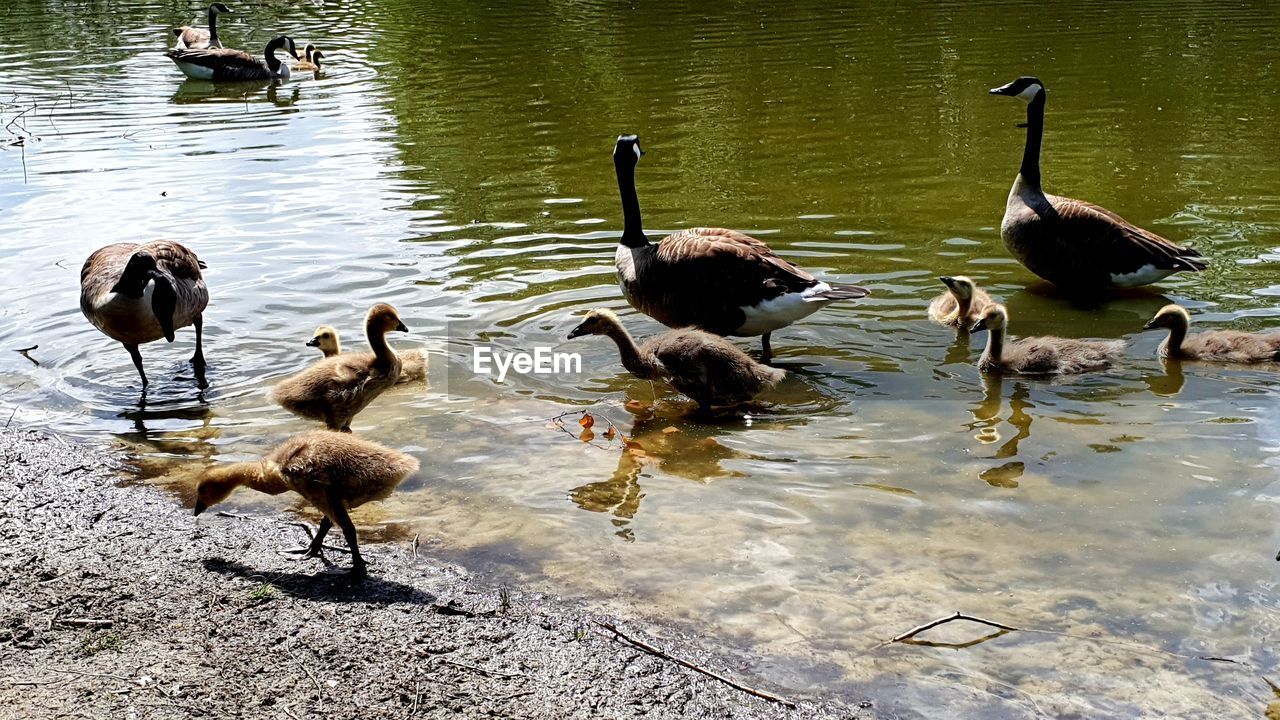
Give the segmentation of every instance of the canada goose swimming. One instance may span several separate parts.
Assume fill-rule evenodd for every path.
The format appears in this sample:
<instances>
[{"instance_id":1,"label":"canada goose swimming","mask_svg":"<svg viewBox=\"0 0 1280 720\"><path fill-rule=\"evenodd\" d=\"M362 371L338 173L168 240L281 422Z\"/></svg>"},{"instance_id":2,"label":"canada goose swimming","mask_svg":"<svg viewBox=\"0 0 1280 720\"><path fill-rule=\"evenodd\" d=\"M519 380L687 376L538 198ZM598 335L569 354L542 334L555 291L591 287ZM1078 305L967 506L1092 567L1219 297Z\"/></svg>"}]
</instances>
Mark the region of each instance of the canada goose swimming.
<instances>
[{"instance_id":1,"label":"canada goose swimming","mask_svg":"<svg viewBox=\"0 0 1280 720\"><path fill-rule=\"evenodd\" d=\"M223 3L213 3L208 10L208 30L185 26L173 28L172 32L177 39L176 49L221 49L223 46L218 37L216 24L217 16L221 13L231 14L232 10Z\"/></svg>"},{"instance_id":2,"label":"canada goose swimming","mask_svg":"<svg viewBox=\"0 0 1280 720\"><path fill-rule=\"evenodd\" d=\"M987 346L978 363L980 371L991 373L1036 375L1055 374L1071 374L1104 369L1122 354L1126 344L1125 340L1091 341L1051 337L1031 337L1005 342L1008 314L1003 305L992 303L970 329L973 333L985 329L989 331Z\"/></svg>"},{"instance_id":3,"label":"canada goose swimming","mask_svg":"<svg viewBox=\"0 0 1280 720\"><path fill-rule=\"evenodd\" d=\"M774 253L765 243L736 231L719 228L694 228L674 233L652 245L644 233L635 183L635 170L642 152L636 135L619 136L613 156L624 216L624 229L616 254L616 267L623 294L632 306L671 328L695 327L720 335L747 336L762 335L762 361L771 361L770 333L805 317L834 301L866 297L870 291L861 287L823 282Z\"/></svg>"},{"instance_id":4,"label":"canada goose swimming","mask_svg":"<svg viewBox=\"0 0 1280 720\"><path fill-rule=\"evenodd\" d=\"M145 389L148 384L138 346L162 338L172 343L177 329L193 324L196 332L196 348L191 360L201 378L205 365L202 349L202 313L208 303L209 293L201 272L205 266L192 251L177 242L157 241L146 244L120 243L105 246L91 254L82 268L80 306L85 317L107 336L122 343L131 357Z\"/></svg>"},{"instance_id":5,"label":"canada goose swimming","mask_svg":"<svg viewBox=\"0 0 1280 720\"><path fill-rule=\"evenodd\" d=\"M1009 194L1001 228L1001 237L1013 256L1035 274L1062 288L1071 290L1139 286L1158 281L1175 272L1204 270L1206 266L1198 251L1177 245L1151 232L1130 223L1108 210L1084 201L1047 194L1042 191L1039 160L1043 128L1046 93L1043 83L1035 77L1021 77L1006 85L989 90L991 94L1015 97L1028 103L1026 140L1021 167Z\"/></svg>"},{"instance_id":6,"label":"canada goose swimming","mask_svg":"<svg viewBox=\"0 0 1280 720\"><path fill-rule=\"evenodd\" d=\"M426 375L428 360L424 351L416 349L397 353L401 360L402 367L400 376L396 383L406 383L425 379ZM322 325L317 327L311 339L305 344L309 347L316 347L328 358L342 353L340 338L337 330L330 326ZM371 355L366 352L362 355Z\"/></svg>"},{"instance_id":7,"label":"canada goose swimming","mask_svg":"<svg viewBox=\"0 0 1280 720\"><path fill-rule=\"evenodd\" d=\"M1159 356L1176 359L1214 361L1236 363L1268 363L1280 361L1280 333L1254 333L1231 330L1211 330L1188 336L1191 319L1187 310L1176 304L1169 304L1159 310L1152 320L1144 324L1144 329L1165 328L1169 329L1169 336L1159 347Z\"/></svg>"},{"instance_id":8,"label":"canada goose swimming","mask_svg":"<svg viewBox=\"0 0 1280 720\"><path fill-rule=\"evenodd\" d=\"M243 51L230 49L168 50L165 55L173 60L184 74L193 79L221 81L266 81L278 79L287 79L290 75L289 65L275 57L275 50L283 49L297 60L296 46L293 40L286 36L279 36L270 41L264 51L264 59L258 59Z\"/></svg>"},{"instance_id":9,"label":"canada goose swimming","mask_svg":"<svg viewBox=\"0 0 1280 720\"><path fill-rule=\"evenodd\" d=\"M642 379L665 379L677 390L697 402L700 410L707 410L714 406L732 405L748 401L760 393L777 385L785 376L785 371L759 363L719 336L696 329L671 330L647 340L639 347L616 315L607 309L591 310L582 322L570 332L569 339L587 335L606 335L618 345L623 366L635 376Z\"/></svg>"},{"instance_id":10,"label":"canada goose swimming","mask_svg":"<svg viewBox=\"0 0 1280 720\"><path fill-rule=\"evenodd\" d=\"M195 515L224 500L241 484L272 496L293 490L318 509L324 515L304 557L322 557L323 541L332 524L341 527L352 556L352 574L358 577L366 574L367 566L359 551L356 530L348 511L369 502L384 499L407 477L418 470L419 462L411 456L347 434L325 431L314 431L288 439L258 462L245 462L209 469L198 482Z\"/></svg>"},{"instance_id":11,"label":"canada goose swimming","mask_svg":"<svg viewBox=\"0 0 1280 720\"><path fill-rule=\"evenodd\" d=\"M293 65L293 70L311 72L317 73L321 72L321 61L324 56L323 53L312 44L308 44L305 49L303 58Z\"/></svg>"},{"instance_id":12,"label":"canada goose swimming","mask_svg":"<svg viewBox=\"0 0 1280 720\"><path fill-rule=\"evenodd\" d=\"M402 368L401 359L387 343L385 333L393 331L408 332L393 306L379 302L370 309L365 320L366 335L373 352L331 356L318 361L303 371L276 384L270 392L270 398L289 411L302 417L324 421L328 429L350 432L350 421L375 398L398 381Z\"/></svg>"},{"instance_id":13,"label":"canada goose swimming","mask_svg":"<svg viewBox=\"0 0 1280 720\"><path fill-rule=\"evenodd\" d=\"M928 314L931 320L940 324L957 328L966 332L992 302L988 294L977 286L970 278L963 276L943 276L939 278L947 288L947 292L936 297L929 305Z\"/></svg>"}]
</instances>

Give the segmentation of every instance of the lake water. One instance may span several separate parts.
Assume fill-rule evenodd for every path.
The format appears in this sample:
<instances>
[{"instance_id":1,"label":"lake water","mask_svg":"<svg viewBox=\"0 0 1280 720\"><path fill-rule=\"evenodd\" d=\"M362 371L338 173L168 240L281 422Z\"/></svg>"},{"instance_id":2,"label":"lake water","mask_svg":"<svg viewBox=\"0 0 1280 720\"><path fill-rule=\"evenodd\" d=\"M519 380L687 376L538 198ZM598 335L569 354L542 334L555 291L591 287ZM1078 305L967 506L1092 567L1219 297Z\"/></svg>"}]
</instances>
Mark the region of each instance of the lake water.
<instances>
[{"instance_id":1,"label":"lake water","mask_svg":"<svg viewBox=\"0 0 1280 720\"><path fill-rule=\"evenodd\" d=\"M266 388L314 357L303 344L319 322L333 323L359 348L361 315L376 300L396 304L412 332L392 343L433 350L430 384L389 391L355 421L357 433L416 453L424 468L391 500L356 515L371 537L422 538L431 551L524 585L585 598L609 610L668 619L741 650L740 667L778 689L862 696L904 716L1036 717L1259 717L1275 697L1262 678L1279 679L1280 374L1271 370L1160 363L1144 323L1166 301L1192 307L1198 326L1260 329L1280 324L1280 144L1276 7L1261 3L932 3L842 9L812 2L731 3L692 9L673 3L558 2L483 8L468 2L256 2L220 23L225 44L257 50L280 31L325 49L328 71L264 89L187 82L163 53L170 25L196 23L204 11L186 2L31 2L0 7L0 289L0 401L15 423L43 425L136 453L144 476L179 493L206 462L249 458L309 426L266 401ZM870 286L873 298L828 309L774 336L778 362L793 374L751 417L711 423L686 418L681 400L623 372L604 338L563 339L583 309L624 308L611 263L622 222L610 153L619 132L639 132L646 150L637 181L650 233L714 224L749 231L820 276ZM1211 269L1082 308L1056 295L1006 255L997 230L1021 151L1023 106L985 91L1032 72L1050 89L1043 173L1048 190L1094 201L1211 258ZM187 365L194 334L142 348L152 386L143 401L126 351L90 327L77 308L79 265L96 246L166 237L188 243L205 261L213 299L205 319L210 388L198 393ZM1066 382L984 381L972 366L985 335L968 344L923 318L940 274L970 274L1009 305L1014 333L1131 338L1128 359L1114 370ZM581 375L495 379L472 374L469 350L482 344L583 353ZM878 642L952 610L1054 634L1016 632L963 649ZM636 439L643 456L598 435L591 445L547 425L549 417L586 409ZM273 513L297 504L243 493L228 508ZM951 623L926 639L961 644L986 631ZM642 337L661 327L629 310L623 318Z\"/></svg>"}]
</instances>

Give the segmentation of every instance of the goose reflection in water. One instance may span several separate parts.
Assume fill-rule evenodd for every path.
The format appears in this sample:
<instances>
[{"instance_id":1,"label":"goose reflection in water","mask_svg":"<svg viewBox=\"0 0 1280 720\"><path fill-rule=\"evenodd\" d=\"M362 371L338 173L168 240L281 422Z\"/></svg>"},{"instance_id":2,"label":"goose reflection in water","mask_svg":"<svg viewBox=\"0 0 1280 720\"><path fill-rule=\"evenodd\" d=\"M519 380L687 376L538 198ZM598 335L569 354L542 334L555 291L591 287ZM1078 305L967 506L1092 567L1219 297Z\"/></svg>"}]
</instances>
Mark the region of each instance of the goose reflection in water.
<instances>
[{"instance_id":1,"label":"goose reflection in water","mask_svg":"<svg viewBox=\"0 0 1280 720\"><path fill-rule=\"evenodd\" d=\"M640 478L647 475L646 468L655 468L667 474L701 483L727 477L746 477L745 473L726 468L720 463L730 459L763 459L759 456L733 449L720 442L716 436L724 430L723 426L681 421L680 407L673 403L663 403L656 406L633 405L636 409L629 437L637 447L622 451L616 468L609 479L585 484L569 491L570 499L579 507L587 511L611 514L619 537L629 541L634 539L629 523L636 515L645 494L640 484Z\"/></svg>"},{"instance_id":2,"label":"goose reflection in water","mask_svg":"<svg viewBox=\"0 0 1280 720\"><path fill-rule=\"evenodd\" d=\"M1016 429L1014 436L1000 444L991 458L1005 460L1017 457L1021 441L1030 437L1033 418L1028 410L1036 406L1029 400L1031 385L1022 381L1014 381L1009 403L1010 411L1006 421ZM984 444L1000 443L1001 437L996 427L999 423L1003 392L1003 377L987 375L983 377L984 395L972 412L975 421L966 425L969 430L979 429L974 438ZM1011 488L1016 487L1025 467L1024 462L1012 460L984 471L978 476L992 486Z\"/></svg>"},{"instance_id":3,"label":"goose reflection in water","mask_svg":"<svg viewBox=\"0 0 1280 720\"><path fill-rule=\"evenodd\" d=\"M301 86L296 84L288 86L289 92L281 96L279 81L257 81L222 83L215 83L203 80L187 79L179 85L169 101L175 104L194 104L208 102L239 102L244 103L265 101L280 107L288 107L296 104L300 98ZM266 92L259 98L258 93L265 88Z\"/></svg>"},{"instance_id":4,"label":"goose reflection in water","mask_svg":"<svg viewBox=\"0 0 1280 720\"><path fill-rule=\"evenodd\" d=\"M1156 396L1170 397L1178 395L1182 390L1185 383L1182 361L1176 359L1160 358L1163 374L1150 373L1144 374L1143 380L1150 392Z\"/></svg>"}]
</instances>

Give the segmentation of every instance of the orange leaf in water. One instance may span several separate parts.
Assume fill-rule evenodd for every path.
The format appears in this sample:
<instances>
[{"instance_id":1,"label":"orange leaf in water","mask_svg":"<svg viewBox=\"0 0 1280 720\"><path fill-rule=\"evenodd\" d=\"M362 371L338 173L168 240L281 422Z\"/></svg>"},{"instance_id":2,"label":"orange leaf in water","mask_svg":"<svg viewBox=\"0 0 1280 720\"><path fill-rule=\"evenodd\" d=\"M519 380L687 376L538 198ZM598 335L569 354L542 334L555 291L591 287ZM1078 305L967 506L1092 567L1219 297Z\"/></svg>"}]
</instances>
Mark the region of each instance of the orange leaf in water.
<instances>
[{"instance_id":1,"label":"orange leaf in water","mask_svg":"<svg viewBox=\"0 0 1280 720\"><path fill-rule=\"evenodd\" d=\"M590 428L594 426L595 422L594 417L589 413L584 413L582 417L579 422L580 426L584 428Z\"/></svg>"},{"instance_id":2,"label":"orange leaf in water","mask_svg":"<svg viewBox=\"0 0 1280 720\"><path fill-rule=\"evenodd\" d=\"M611 425L604 433L604 437L609 440L613 440L617 434L615 428Z\"/></svg>"},{"instance_id":3,"label":"orange leaf in water","mask_svg":"<svg viewBox=\"0 0 1280 720\"><path fill-rule=\"evenodd\" d=\"M669 426L665 428L661 431L665 434L671 434L680 432L679 428L675 426Z\"/></svg>"},{"instance_id":4,"label":"orange leaf in water","mask_svg":"<svg viewBox=\"0 0 1280 720\"><path fill-rule=\"evenodd\" d=\"M637 457L646 457L647 454L643 446L637 441L623 436L622 439L623 444L627 452Z\"/></svg>"},{"instance_id":5,"label":"orange leaf in water","mask_svg":"<svg viewBox=\"0 0 1280 720\"><path fill-rule=\"evenodd\" d=\"M595 437L594 431L589 428L584 428L579 437L582 442L587 443L591 442Z\"/></svg>"},{"instance_id":6,"label":"orange leaf in water","mask_svg":"<svg viewBox=\"0 0 1280 720\"><path fill-rule=\"evenodd\" d=\"M626 402L624 407L629 412L633 414L638 414L646 412L650 409L650 404L633 399Z\"/></svg>"},{"instance_id":7,"label":"orange leaf in water","mask_svg":"<svg viewBox=\"0 0 1280 720\"><path fill-rule=\"evenodd\" d=\"M709 437L703 439L701 443L704 448L712 448L720 446L720 443L714 438Z\"/></svg>"}]
</instances>

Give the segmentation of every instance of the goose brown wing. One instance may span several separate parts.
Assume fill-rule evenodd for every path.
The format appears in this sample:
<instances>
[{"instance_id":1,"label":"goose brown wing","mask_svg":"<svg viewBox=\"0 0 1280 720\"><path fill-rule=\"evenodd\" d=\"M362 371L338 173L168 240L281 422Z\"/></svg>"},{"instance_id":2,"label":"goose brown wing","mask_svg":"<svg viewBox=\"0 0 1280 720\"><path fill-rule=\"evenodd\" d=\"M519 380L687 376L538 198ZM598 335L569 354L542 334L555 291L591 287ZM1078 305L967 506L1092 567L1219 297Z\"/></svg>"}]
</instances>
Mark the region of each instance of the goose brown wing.
<instances>
[{"instance_id":1,"label":"goose brown wing","mask_svg":"<svg viewBox=\"0 0 1280 720\"><path fill-rule=\"evenodd\" d=\"M200 279L203 265L194 252L179 243L171 241L156 241L148 244L144 247L155 257L158 266L165 269L176 278L194 280Z\"/></svg>"},{"instance_id":2,"label":"goose brown wing","mask_svg":"<svg viewBox=\"0 0 1280 720\"><path fill-rule=\"evenodd\" d=\"M212 68L233 64L246 63L256 63L257 59L244 51L226 48L218 49L191 49L183 50L173 49L166 52L166 56L174 60Z\"/></svg>"},{"instance_id":3,"label":"goose brown wing","mask_svg":"<svg viewBox=\"0 0 1280 720\"><path fill-rule=\"evenodd\" d=\"M1055 210L1062 227L1059 237L1072 237L1070 247L1064 247L1065 251L1079 255L1083 264L1106 263L1113 273L1133 273L1148 264L1158 269L1200 271L1207 266L1200 258L1200 253L1194 249L1178 245L1156 234L1132 224L1111 211L1084 201L1056 196L1047 196Z\"/></svg>"},{"instance_id":4,"label":"goose brown wing","mask_svg":"<svg viewBox=\"0 0 1280 720\"><path fill-rule=\"evenodd\" d=\"M693 228L672 234L661 241L656 250L657 259L665 265L667 271L681 276L675 283L687 283L714 297L719 297L736 306L750 305L791 292L800 292L818 283L813 276L777 255L763 242L740 232L721 228Z\"/></svg>"}]
</instances>

